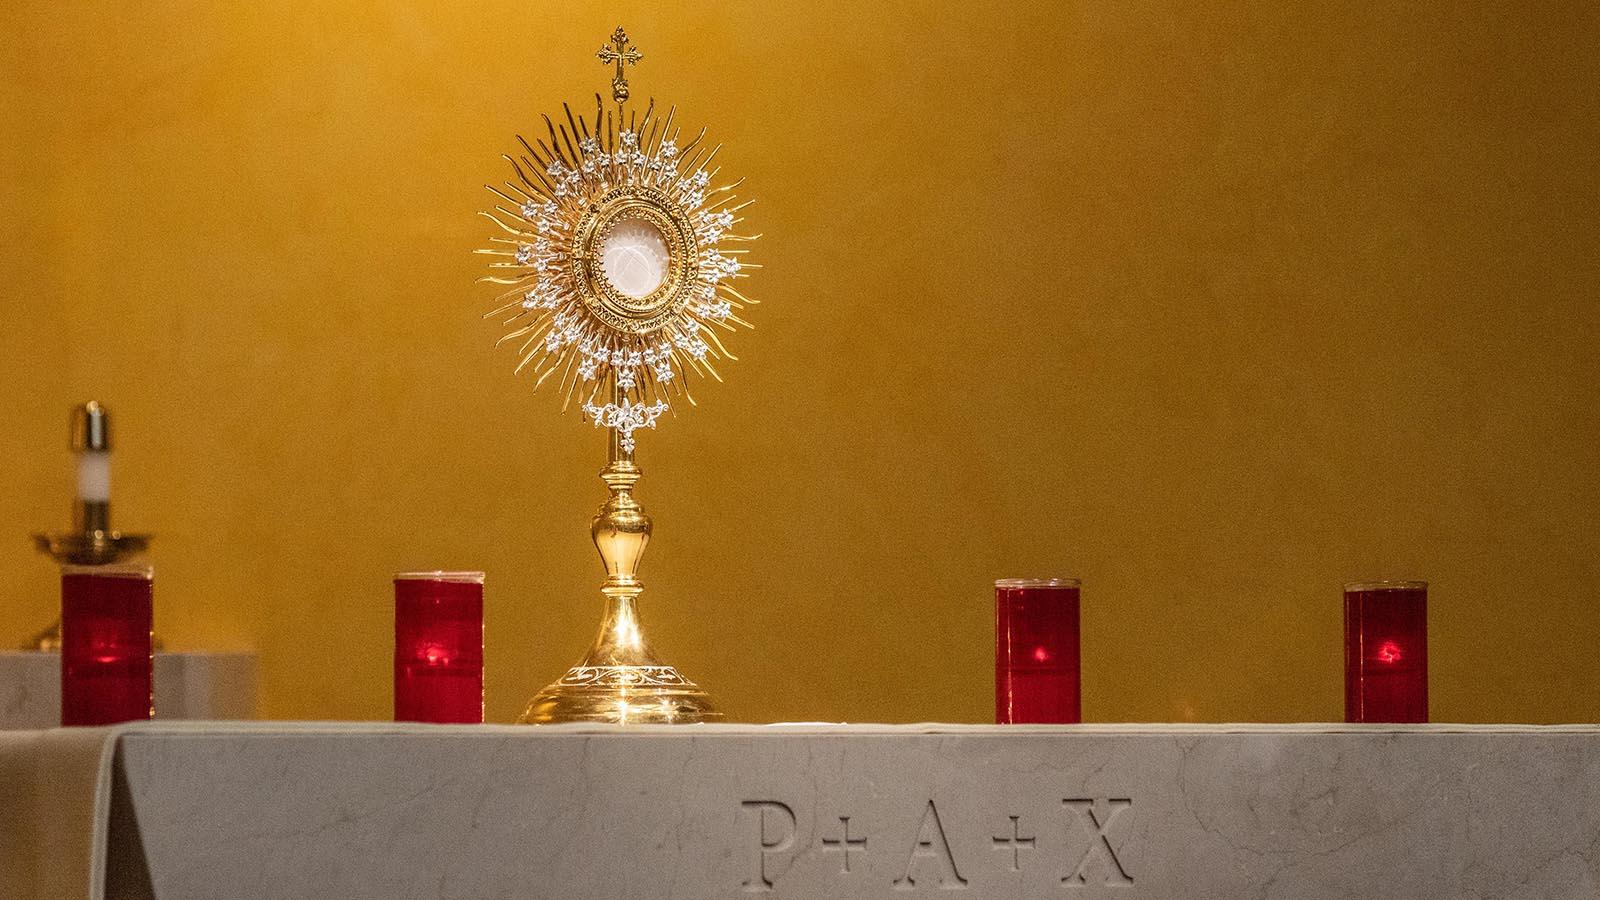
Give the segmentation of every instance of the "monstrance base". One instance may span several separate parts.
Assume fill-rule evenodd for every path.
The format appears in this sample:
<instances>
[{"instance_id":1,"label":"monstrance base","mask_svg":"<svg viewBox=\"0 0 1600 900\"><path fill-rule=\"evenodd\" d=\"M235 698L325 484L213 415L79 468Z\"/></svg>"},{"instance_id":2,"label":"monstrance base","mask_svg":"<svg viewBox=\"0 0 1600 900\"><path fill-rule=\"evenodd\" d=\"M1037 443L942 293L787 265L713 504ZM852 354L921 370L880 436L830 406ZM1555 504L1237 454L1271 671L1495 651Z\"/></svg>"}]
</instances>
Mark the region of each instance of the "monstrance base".
<instances>
[{"instance_id":1,"label":"monstrance base","mask_svg":"<svg viewBox=\"0 0 1600 900\"><path fill-rule=\"evenodd\" d=\"M518 724L552 724L564 722L592 722L618 724L687 724L722 719L705 691L681 675L671 666L647 666L576 666L536 695L518 720Z\"/></svg>"}]
</instances>

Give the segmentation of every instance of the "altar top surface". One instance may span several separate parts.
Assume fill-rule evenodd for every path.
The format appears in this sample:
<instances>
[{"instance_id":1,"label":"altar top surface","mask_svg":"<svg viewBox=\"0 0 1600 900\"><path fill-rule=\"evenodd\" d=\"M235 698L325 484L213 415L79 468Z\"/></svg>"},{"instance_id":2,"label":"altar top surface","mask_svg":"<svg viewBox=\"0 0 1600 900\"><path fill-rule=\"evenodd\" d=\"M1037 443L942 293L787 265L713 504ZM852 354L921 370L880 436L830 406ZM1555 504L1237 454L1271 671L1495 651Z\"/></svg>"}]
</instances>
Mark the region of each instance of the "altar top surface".
<instances>
[{"instance_id":1,"label":"altar top surface","mask_svg":"<svg viewBox=\"0 0 1600 900\"><path fill-rule=\"evenodd\" d=\"M86 731L113 730L124 735L157 734L269 734L434 735L555 736L579 734L616 736L641 735L688 737L818 735L857 736L887 735L892 736L931 735L994 736L1044 735L1071 736L1260 734L1264 735L1333 734L1600 734L1600 724L1482 724L1448 723L1405 724L1373 723L1093 723L1062 725L998 725L925 722L900 724L803 722L759 724L630 725L579 723L535 726L500 724L464 725L438 725L419 723L323 721L206 721L158 722L130 723L106 729L82 729Z\"/></svg>"}]
</instances>

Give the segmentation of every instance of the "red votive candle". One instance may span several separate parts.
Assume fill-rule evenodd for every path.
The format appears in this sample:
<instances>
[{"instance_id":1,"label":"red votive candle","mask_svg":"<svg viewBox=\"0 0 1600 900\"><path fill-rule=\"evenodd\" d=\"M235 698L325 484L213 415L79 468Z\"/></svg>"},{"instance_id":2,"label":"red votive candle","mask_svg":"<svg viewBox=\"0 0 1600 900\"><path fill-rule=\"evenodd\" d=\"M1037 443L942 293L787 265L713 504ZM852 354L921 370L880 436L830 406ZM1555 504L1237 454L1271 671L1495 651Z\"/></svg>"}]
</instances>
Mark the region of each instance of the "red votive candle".
<instances>
[{"instance_id":1,"label":"red votive candle","mask_svg":"<svg viewBox=\"0 0 1600 900\"><path fill-rule=\"evenodd\" d=\"M395 604L394 720L437 723L481 723L483 719L483 572L412 572L395 574Z\"/></svg>"},{"instance_id":2,"label":"red votive candle","mask_svg":"<svg viewBox=\"0 0 1600 900\"><path fill-rule=\"evenodd\" d=\"M1423 723L1428 721L1427 621L1427 583L1419 581L1383 581L1346 584L1344 597L1345 649L1345 718L1346 722Z\"/></svg>"},{"instance_id":3,"label":"red votive candle","mask_svg":"<svg viewBox=\"0 0 1600 900\"><path fill-rule=\"evenodd\" d=\"M996 581L996 649L995 664L996 720L997 724L1049 723L1077 723L1081 721L1080 673L1079 580L1063 577L1059 579L1005 579Z\"/></svg>"},{"instance_id":4,"label":"red votive candle","mask_svg":"<svg viewBox=\"0 0 1600 900\"><path fill-rule=\"evenodd\" d=\"M63 566L61 572L61 725L66 726L94 726L152 718L153 710L152 647L153 590L152 569L136 565L107 565L99 566Z\"/></svg>"}]
</instances>

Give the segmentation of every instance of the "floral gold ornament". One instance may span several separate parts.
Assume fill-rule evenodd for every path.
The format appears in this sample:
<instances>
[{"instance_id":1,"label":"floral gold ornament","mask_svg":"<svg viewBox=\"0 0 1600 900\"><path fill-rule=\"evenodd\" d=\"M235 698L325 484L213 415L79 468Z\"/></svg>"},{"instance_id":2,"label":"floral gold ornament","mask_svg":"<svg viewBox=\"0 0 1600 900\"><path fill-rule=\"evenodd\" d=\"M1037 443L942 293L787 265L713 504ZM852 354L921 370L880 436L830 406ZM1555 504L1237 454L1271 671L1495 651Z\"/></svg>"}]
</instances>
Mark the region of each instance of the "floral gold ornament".
<instances>
[{"instance_id":1,"label":"floral gold ornament","mask_svg":"<svg viewBox=\"0 0 1600 900\"><path fill-rule=\"evenodd\" d=\"M611 492L590 529L606 569L606 610L599 635L584 660L533 698L520 721L694 722L718 717L704 691L656 657L641 634L637 613L637 565L651 533L651 521L632 495L641 474L634 458L640 430L651 429L681 401L694 405L690 379L721 380L718 364L734 359L719 334L750 326L741 314L756 302L734 285L754 268L739 245L760 237L740 233L746 206L733 194L741 182L722 179L704 129L690 137L675 122L675 108L659 116L652 100L641 113L629 107L628 68L644 59L620 26L596 55L613 70L611 107L597 93L592 120L563 105L564 123L544 117L544 132L505 157L515 177L489 190L500 202L483 214L501 230L481 252L495 258L484 281L504 288L488 317L499 317L507 330L497 344L517 346L516 373L528 372L536 387L552 381L566 410L575 403L592 425L609 430L610 458L600 476Z\"/></svg>"}]
</instances>

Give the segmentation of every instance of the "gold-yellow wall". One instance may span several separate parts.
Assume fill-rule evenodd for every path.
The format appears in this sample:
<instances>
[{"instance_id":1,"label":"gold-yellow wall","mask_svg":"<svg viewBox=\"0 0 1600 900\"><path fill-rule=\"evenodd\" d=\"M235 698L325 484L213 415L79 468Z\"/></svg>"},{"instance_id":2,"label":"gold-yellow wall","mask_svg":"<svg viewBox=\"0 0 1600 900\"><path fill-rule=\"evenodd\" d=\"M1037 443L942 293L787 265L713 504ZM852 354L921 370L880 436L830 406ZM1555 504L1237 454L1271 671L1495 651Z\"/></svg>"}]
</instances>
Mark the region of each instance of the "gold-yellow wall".
<instances>
[{"instance_id":1,"label":"gold-yellow wall","mask_svg":"<svg viewBox=\"0 0 1600 900\"><path fill-rule=\"evenodd\" d=\"M1340 583L1379 575L1430 579L1435 720L1600 720L1600 237L1600 27L1593 3L973 3L311 2L5 3L0 18L0 639L13 644L54 615L54 574L26 533L66 521L70 487L63 423L70 403L97 396L117 415L117 511L122 527L155 532L158 632L176 648L259 648L264 712L275 718L384 718L389 714L390 572L426 566L487 570L489 718L509 721L532 691L576 660L595 626L599 572L586 527L601 497L602 435L512 374L479 286L487 183L506 176L498 155L562 101L586 102L609 78L593 50L622 21L646 54L633 83L725 142L724 172L745 173L757 230L756 331L738 336L725 384L700 391L701 406L642 439L642 497L658 531L645 562L647 616L658 646L740 720L984 720L991 714L992 578L1061 572L1084 578L1085 715L1092 720L1321 720L1341 717Z\"/></svg>"}]
</instances>

